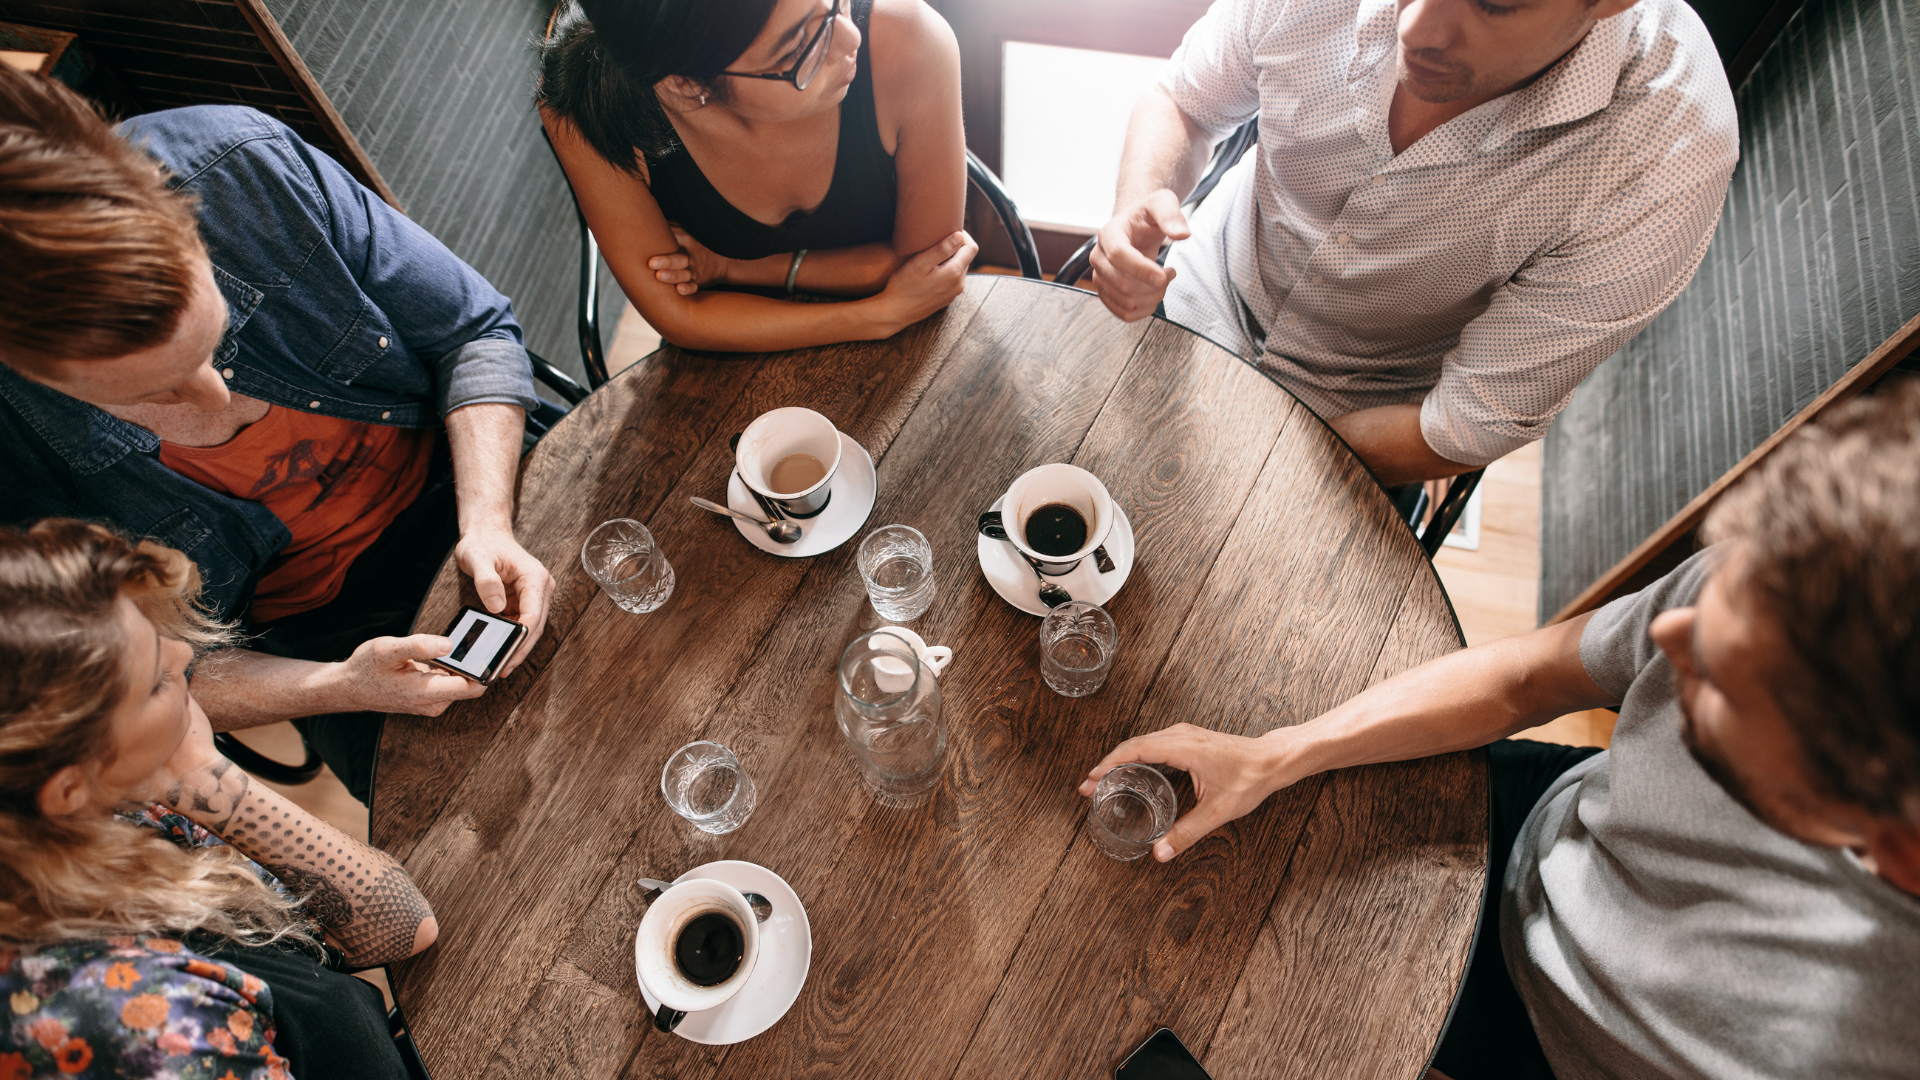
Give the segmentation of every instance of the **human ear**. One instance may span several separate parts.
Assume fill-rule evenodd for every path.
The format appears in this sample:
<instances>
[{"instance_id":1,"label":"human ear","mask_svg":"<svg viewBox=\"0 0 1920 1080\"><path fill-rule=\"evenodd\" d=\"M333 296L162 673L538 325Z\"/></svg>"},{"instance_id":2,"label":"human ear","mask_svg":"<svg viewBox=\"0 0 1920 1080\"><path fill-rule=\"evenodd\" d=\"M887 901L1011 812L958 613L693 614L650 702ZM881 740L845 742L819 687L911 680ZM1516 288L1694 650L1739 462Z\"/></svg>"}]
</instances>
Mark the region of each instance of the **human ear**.
<instances>
[{"instance_id":1,"label":"human ear","mask_svg":"<svg viewBox=\"0 0 1920 1080\"><path fill-rule=\"evenodd\" d=\"M1649 635L1657 646L1664 652L1676 671L1683 675L1691 676L1696 674L1693 665L1692 638L1697 609L1693 607L1669 609L1656 617L1649 626Z\"/></svg>"},{"instance_id":2,"label":"human ear","mask_svg":"<svg viewBox=\"0 0 1920 1080\"><path fill-rule=\"evenodd\" d=\"M77 765L69 765L59 770L42 785L37 800L42 815L49 818L67 817L80 812L89 805L92 786L82 769Z\"/></svg>"},{"instance_id":3,"label":"human ear","mask_svg":"<svg viewBox=\"0 0 1920 1080\"><path fill-rule=\"evenodd\" d=\"M1920 896L1920 829L1904 821L1883 819L1870 827L1867 839L1867 848L1881 877L1909 894Z\"/></svg>"},{"instance_id":4,"label":"human ear","mask_svg":"<svg viewBox=\"0 0 1920 1080\"><path fill-rule=\"evenodd\" d=\"M693 80L679 75L670 75L655 84L656 92L677 98L690 107L704 104L711 95L711 91Z\"/></svg>"}]
</instances>

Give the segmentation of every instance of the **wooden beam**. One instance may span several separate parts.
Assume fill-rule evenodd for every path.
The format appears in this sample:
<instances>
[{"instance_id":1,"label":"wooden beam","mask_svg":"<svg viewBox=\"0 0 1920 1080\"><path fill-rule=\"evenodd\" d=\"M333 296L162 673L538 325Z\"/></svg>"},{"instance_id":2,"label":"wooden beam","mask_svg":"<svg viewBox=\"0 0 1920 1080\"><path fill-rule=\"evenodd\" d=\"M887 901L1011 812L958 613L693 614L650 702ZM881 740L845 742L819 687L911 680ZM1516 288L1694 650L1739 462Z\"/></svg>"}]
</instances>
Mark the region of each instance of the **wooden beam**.
<instances>
[{"instance_id":1,"label":"wooden beam","mask_svg":"<svg viewBox=\"0 0 1920 1080\"><path fill-rule=\"evenodd\" d=\"M1859 363L1746 456L1547 621L1551 624L1564 621L1604 605L1627 583L1676 544L1694 534L1718 498L1754 470L1778 445L1828 410L1860 394L1920 346L1920 315L1916 315Z\"/></svg>"},{"instance_id":2,"label":"wooden beam","mask_svg":"<svg viewBox=\"0 0 1920 1080\"><path fill-rule=\"evenodd\" d=\"M303 100L334 142L342 157L342 163L359 180L399 212L405 212L395 195L297 52L262 0L233 0L252 27L263 45L292 83Z\"/></svg>"}]
</instances>

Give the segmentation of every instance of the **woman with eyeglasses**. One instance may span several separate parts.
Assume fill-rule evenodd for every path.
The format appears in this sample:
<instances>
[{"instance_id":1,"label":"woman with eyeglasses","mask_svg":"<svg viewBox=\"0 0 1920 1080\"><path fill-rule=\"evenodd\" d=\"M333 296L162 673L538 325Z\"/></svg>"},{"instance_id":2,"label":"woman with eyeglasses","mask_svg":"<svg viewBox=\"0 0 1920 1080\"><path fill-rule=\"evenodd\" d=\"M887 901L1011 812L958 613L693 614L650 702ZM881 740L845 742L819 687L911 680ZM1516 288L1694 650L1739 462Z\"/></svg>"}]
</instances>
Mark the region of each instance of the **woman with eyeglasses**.
<instances>
[{"instance_id":1,"label":"woman with eyeglasses","mask_svg":"<svg viewBox=\"0 0 1920 1080\"><path fill-rule=\"evenodd\" d=\"M977 245L962 229L966 185L957 46L949 26L921 0L569 0L557 14L544 51L538 101L549 136L611 269L640 314L670 342L698 350L769 351L845 341L884 338L948 305L959 293ZM842 303L793 303L798 293L845 297Z\"/></svg>"}]
</instances>

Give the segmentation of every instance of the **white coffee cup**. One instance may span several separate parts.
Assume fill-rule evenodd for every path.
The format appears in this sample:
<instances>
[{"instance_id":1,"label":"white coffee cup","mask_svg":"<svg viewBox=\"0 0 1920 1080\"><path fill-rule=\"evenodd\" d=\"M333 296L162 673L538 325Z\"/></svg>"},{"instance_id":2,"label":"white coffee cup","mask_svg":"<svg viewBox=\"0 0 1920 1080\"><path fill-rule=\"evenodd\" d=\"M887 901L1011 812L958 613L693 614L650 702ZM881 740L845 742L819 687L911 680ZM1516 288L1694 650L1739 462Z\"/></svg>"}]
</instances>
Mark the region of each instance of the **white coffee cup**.
<instances>
[{"instance_id":1,"label":"white coffee cup","mask_svg":"<svg viewBox=\"0 0 1920 1080\"><path fill-rule=\"evenodd\" d=\"M1104 543L1116 517L1111 497L1101 481L1090 472L1069 464L1057 463L1037 467L1019 476L1007 490L1000 506L1001 519L1008 539L1018 551L1038 563L1041 572L1049 576L1064 576ZM1050 504L1065 504L1080 514L1087 524L1087 539L1076 551L1065 554L1042 554L1027 545L1025 533L1028 518L1035 512Z\"/></svg>"},{"instance_id":2,"label":"white coffee cup","mask_svg":"<svg viewBox=\"0 0 1920 1080\"><path fill-rule=\"evenodd\" d=\"M951 661L954 651L948 646L929 646L917 632L903 627L887 626L877 632L895 636L911 647L922 668L937 678ZM891 693L903 693L913 686L914 674L909 665L889 656L876 657L873 663L876 686L883 691Z\"/></svg>"},{"instance_id":3,"label":"white coffee cup","mask_svg":"<svg viewBox=\"0 0 1920 1080\"><path fill-rule=\"evenodd\" d=\"M830 485L840 460L842 443L834 424L820 413L801 407L782 407L760 415L742 433L736 449L736 470L749 488L778 503L789 516L803 518L814 516L824 509L831 494ZM826 468L823 477L798 491L777 491L771 476L781 461L795 454L809 455Z\"/></svg>"},{"instance_id":4,"label":"white coffee cup","mask_svg":"<svg viewBox=\"0 0 1920 1080\"><path fill-rule=\"evenodd\" d=\"M671 1031L687 1013L711 1009L733 998L751 977L757 958L759 943L758 924L751 907L738 889L717 879L693 878L678 882L662 892L650 903L637 932L635 952L639 982L661 1005L655 1016L655 1026L662 1031ZM729 916L742 932L742 956L737 970L724 981L707 987L697 984L681 970L675 958L675 946L683 930L696 918L715 911Z\"/></svg>"}]
</instances>

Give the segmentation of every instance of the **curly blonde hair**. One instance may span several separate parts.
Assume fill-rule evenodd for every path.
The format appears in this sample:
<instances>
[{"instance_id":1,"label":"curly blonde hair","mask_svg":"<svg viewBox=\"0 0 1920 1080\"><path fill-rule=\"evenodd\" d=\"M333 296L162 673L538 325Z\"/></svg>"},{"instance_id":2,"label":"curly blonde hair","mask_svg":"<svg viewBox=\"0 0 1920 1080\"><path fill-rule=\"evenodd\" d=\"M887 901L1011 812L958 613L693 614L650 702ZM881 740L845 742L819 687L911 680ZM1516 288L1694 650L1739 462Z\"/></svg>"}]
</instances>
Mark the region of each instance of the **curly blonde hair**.
<instances>
[{"instance_id":1,"label":"curly blonde hair","mask_svg":"<svg viewBox=\"0 0 1920 1080\"><path fill-rule=\"evenodd\" d=\"M1741 589L1776 621L1793 656L1771 679L1771 692L1794 727L1816 780L1829 796L1920 826L1920 379L1906 382L1846 404L1781 444L1757 471L1715 505L1702 534L1710 542L1734 541L1746 557L1739 563Z\"/></svg>"},{"instance_id":2,"label":"curly blonde hair","mask_svg":"<svg viewBox=\"0 0 1920 1080\"><path fill-rule=\"evenodd\" d=\"M101 525L52 518L24 531L0 528L0 939L26 944L144 932L179 934L200 930L255 944L287 937L310 941L311 933L293 901L266 887L238 852L227 846L186 851L156 832L112 819L49 818L39 810L39 792L59 769L110 754L109 717L128 691L122 662L128 644L115 608L119 596L126 595L163 635L193 644L197 652L227 642L230 633L196 606L200 583L196 566L181 552L147 541L136 543Z\"/></svg>"}]
</instances>

